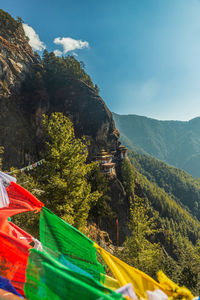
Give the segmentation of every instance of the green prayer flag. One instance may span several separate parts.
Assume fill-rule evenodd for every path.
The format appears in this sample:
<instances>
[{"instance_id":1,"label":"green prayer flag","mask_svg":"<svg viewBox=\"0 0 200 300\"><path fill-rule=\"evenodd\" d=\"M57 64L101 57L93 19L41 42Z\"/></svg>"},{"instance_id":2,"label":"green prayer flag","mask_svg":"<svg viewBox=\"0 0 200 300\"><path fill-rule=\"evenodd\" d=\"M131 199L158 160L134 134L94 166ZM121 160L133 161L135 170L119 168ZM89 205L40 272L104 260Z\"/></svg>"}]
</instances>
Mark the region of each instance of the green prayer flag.
<instances>
[{"instance_id":1,"label":"green prayer flag","mask_svg":"<svg viewBox=\"0 0 200 300\"><path fill-rule=\"evenodd\" d=\"M94 243L88 238L75 228L70 225L63 220L58 217L49 210L44 207L41 212L40 217L40 240L42 244L46 250L50 249L59 254L63 254L66 259L72 263L90 274L99 281L104 282L106 277L104 268L97 259L97 253L96 249L93 245Z\"/></svg>"},{"instance_id":2,"label":"green prayer flag","mask_svg":"<svg viewBox=\"0 0 200 300\"><path fill-rule=\"evenodd\" d=\"M54 257L45 251L39 251L35 249L31 249L28 262L26 274L25 292L25 296L30 300L39 300L43 299L48 300L59 300L63 299L78 300L78 299L83 300L111 300L113 299L120 300L124 299L121 294L116 293L111 290L106 288L97 281L93 279L73 271L54 258Z\"/></svg>"}]
</instances>

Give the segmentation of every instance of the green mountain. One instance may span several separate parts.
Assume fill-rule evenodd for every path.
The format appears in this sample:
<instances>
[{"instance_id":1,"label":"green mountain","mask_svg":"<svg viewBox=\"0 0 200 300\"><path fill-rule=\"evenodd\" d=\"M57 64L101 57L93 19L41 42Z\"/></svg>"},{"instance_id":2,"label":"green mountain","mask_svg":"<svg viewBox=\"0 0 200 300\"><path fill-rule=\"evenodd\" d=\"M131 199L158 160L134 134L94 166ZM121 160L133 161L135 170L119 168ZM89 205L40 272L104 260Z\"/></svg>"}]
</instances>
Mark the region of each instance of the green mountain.
<instances>
[{"instance_id":1,"label":"green mountain","mask_svg":"<svg viewBox=\"0 0 200 300\"><path fill-rule=\"evenodd\" d=\"M182 169L189 173L195 177L200 177L200 117L187 121L161 121L141 116L133 115L120 115L113 113L113 117L116 125L121 135L121 142L131 149L140 153L147 153L169 164Z\"/></svg>"},{"instance_id":2,"label":"green mountain","mask_svg":"<svg viewBox=\"0 0 200 300\"><path fill-rule=\"evenodd\" d=\"M177 166L198 170L199 140L199 118L186 122L162 122L138 116L119 116L114 114L116 124L121 133L121 141L136 152L129 152L129 159L120 160L118 135L112 115L103 100L98 94L98 89L94 84L81 63L71 56L59 58L53 53L44 52L42 58L34 54L27 41L21 23L16 21L8 14L0 10L0 63L2 71L0 75L0 146L4 147L2 169L6 171L11 167L21 168L43 157L47 163L27 174L19 172L18 181L40 198L44 197L46 205L62 216L71 213L71 223L78 219L75 225L82 220L97 224L101 230L108 232L114 244L117 244L116 219L119 225L119 243L122 248L117 254L130 264L155 277L157 270L162 269L173 280L198 292L200 285L200 182L183 171L171 167L147 155L148 153ZM49 138L45 133L42 120L43 113L50 116L52 112L60 112L72 121L77 139L85 135L83 150L87 147L89 153L87 164L81 164L81 156L86 154L85 150L77 154L71 143L66 145L65 133L61 144L54 141L55 148L49 156L45 146ZM115 153L113 159L115 163L116 175L106 176L97 165L90 169L89 161L95 161L97 155L102 148L108 152ZM28 216L23 218L19 215L15 221L27 231L34 230L35 220ZM84 195L90 189L94 198L90 200ZM63 154L59 152L64 149L71 149ZM77 143L74 137L72 143ZM176 164L171 160L176 158ZM63 132L67 132L66 127Z\"/></svg>"},{"instance_id":3,"label":"green mountain","mask_svg":"<svg viewBox=\"0 0 200 300\"><path fill-rule=\"evenodd\" d=\"M155 277L158 270L161 269L173 280L192 289L195 293L198 291L200 280L199 276L200 268L200 257L199 246L200 236L199 232L200 228L200 205L200 180L194 178L182 170L171 167L164 163L147 155L139 154L130 150L129 155L130 160L124 161L121 168L121 178L127 194L130 200L130 223L129 227L132 235L126 238L123 251L119 255L122 259Z\"/></svg>"},{"instance_id":4,"label":"green mountain","mask_svg":"<svg viewBox=\"0 0 200 300\"><path fill-rule=\"evenodd\" d=\"M130 159L134 168L144 177L150 182L150 184L156 185L158 189L162 189L166 194L182 208L187 210L190 214L194 216L200 221L200 179L195 179L190 175L184 171L170 166L148 155L142 155L132 151L129 154Z\"/></svg>"}]
</instances>

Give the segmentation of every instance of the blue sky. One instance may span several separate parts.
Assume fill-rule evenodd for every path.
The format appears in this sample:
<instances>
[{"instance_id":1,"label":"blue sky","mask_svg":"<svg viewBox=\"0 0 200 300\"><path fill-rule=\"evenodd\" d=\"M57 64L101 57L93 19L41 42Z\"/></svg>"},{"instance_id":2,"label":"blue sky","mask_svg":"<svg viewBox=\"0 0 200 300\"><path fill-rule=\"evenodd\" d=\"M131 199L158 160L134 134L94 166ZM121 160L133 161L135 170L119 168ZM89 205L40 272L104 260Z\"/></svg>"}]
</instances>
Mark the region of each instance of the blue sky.
<instances>
[{"instance_id":1,"label":"blue sky","mask_svg":"<svg viewBox=\"0 0 200 300\"><path fill-rule=\"evenodd\" d=\"M194 0L75 0L71 1L65 0L39 0L30 1L24 0L5 0L0 7L10 13L13 17L20 16L26 24L33 28L49 52L58 50L63 52L62 44L66 46L65 55L75 53L78 59L85 62L87 72L91 75L93 82L98 84L100 88L100 94L108 106L110 110L120 114L136 114L164 120L188 120L195 117L200 116L200 0ZM81 48L69 51L70 45ZM53 43L57 37L57 44ZM62 38L72 38L67 40Z\"/></svg>"}]
</instances>

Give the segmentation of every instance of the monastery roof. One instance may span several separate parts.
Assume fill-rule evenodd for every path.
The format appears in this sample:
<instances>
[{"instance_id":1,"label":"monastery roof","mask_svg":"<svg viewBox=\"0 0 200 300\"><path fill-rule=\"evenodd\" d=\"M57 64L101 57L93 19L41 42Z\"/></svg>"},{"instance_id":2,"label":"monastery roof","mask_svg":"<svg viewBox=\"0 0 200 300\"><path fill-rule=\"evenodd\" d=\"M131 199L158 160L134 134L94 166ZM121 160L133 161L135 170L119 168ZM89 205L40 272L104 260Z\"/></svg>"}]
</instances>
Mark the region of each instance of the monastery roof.
<instances>
[{"instance_id":1,"label":"monastery roof","mask_svg":"<svg viewBox=\"0 0 200 300\"><path fill-rule=\"evenodd\" d=\"M113 156L111 155L104 155L102 156L100 155L95 156L98 158L102 158L100 159L105 158L111 158Z\"/></svg>"},{"instance_id":2,"label":"monastery roof","mask_svg":"<svg viewBox=\"0 0 200 300\"><path fill-rule=\"evenodd\" d=\"M127 150L127 148L123 145L121 145L117 148L119 148L119 150Z\"/></svg>"},{"instance_id":3,"label":"monastery roof","mask_svg":"<svg viewBox=\"0 0 200 300\"><path fill-rule=\"evenodd\" d=\"M116 164L114 163L105 163L103 164L101 165L103 166L108 167L112 167Z\"/></svg>"}]
</instances>

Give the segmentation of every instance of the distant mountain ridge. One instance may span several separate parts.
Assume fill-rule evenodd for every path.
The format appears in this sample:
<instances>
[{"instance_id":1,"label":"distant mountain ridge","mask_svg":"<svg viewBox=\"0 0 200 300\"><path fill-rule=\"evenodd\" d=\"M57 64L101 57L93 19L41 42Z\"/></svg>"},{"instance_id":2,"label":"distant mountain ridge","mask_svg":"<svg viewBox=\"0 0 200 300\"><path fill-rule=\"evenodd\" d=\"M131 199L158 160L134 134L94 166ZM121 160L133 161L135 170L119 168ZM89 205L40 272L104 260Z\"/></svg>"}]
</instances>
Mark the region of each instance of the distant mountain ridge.
<instances>
[{"instance_id":1,"label":"distant mountain ridge","mask_svg":"<svg viewBox=\"0 0 200 300\"><path fill-rule=\"evenodd\" d=\"M200 177L200 116L189 121L162 121L146 117L135 115L120 115L113 113L113 117L117 128L121 135L121 141L129 148L135 151L143 154L145 153L155 157L169 164L182 169L189 173L195 177Z\"/></svg>"}]
</instances>

